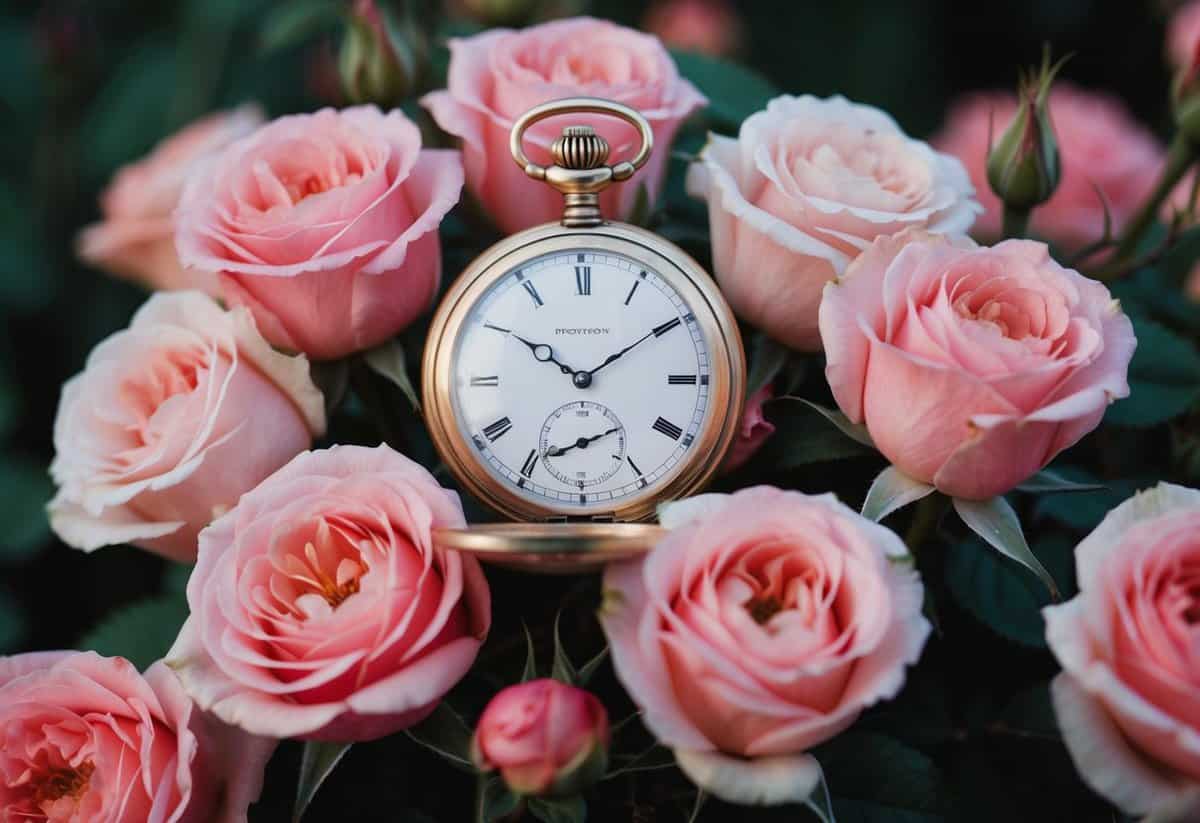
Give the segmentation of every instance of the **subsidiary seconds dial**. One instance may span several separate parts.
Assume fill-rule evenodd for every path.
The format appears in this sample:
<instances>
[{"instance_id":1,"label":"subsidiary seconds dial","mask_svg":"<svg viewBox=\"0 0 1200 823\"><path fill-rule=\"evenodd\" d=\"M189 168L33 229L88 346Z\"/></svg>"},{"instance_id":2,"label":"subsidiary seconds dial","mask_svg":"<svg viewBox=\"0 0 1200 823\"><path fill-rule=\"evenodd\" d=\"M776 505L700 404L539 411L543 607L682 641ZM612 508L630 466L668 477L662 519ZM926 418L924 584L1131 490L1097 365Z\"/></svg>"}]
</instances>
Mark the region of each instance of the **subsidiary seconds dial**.
<instances>
[{"instance_id":1,"label":"subsidiary seconds dial","mask_svg":"<svg viewBox=\"0 0 1200 823\"><path fill-rule=\"evenodd\" d=\"M560 509L604 512L667 482L683 462L704 457L690 453L710 413L710 352L694 308L671 282L646 261L612 250L574 248L533 257L507 269L485 289L465 316L453 355L451 392L456 424L486 471L516 494Z\"/></svg>"}]
</instances>

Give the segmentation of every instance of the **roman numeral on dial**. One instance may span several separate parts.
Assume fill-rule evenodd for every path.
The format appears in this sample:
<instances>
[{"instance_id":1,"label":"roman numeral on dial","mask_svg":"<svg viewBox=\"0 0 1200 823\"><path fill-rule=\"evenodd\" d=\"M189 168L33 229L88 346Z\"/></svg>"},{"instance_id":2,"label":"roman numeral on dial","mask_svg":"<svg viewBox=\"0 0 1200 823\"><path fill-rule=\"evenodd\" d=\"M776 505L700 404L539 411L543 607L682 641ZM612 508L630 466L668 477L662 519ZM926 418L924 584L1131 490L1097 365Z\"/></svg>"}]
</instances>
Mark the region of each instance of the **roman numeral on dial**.
<instances>
[{"instance_id":1,"label":"roman numeral on dial","mask_svg":"<svg viewBox=\"0 0 1200 823\"><path fill-rule=\"evenodd\" d=\"M652 426L653 429L674 440L678 440L684 431L681 428L662 417L658 417Z\"/></svg>"},{"instance_id":2,"label":"roman numeral on dial","mask_svg":"<svg viewBox=\"0 0 1200 823\"><path fill-rule=\"evenodd\" d=\"M668 375L667 381L669 385L695 385L697 382L697 375L693 374L686 375Z\"/></svg>"},{"instance_id":3,"label":"roman numeral on dial","mask_svg":"<svg viewBox=\"0 0 1200 823\"><path fill-rule=\"evenodd\" d=\"M511 430L512 426L510 419L505 416L483 428L483 433L489 441L495 441Z\"/></svg>"},{"instance_id":4,"label":"roman numeral on dial","mask_svg":"<svg viewBox=\"0 0 1200 823\"><path fill-rule=\"evenodd\" d=\"M520 473L526 478L530 478L537 464L537 450L535 449L530 451L523 465L522 465Z\"/></svg>"},{"instance_id":5,"label":"roman numeral on dial","mask_svg":"<svg viewBox=\"0 0 1200 823\"><path fill-rule=\"evenodd\" d=\"M470 376L470 385L477 387L495 387L499 385L499 378L496 374L489 376Z\"/></svg>"},{"instance_id":6,"label":"roman numeral on dial","mask_svg":"<svg viewBox=\"0 0 1200 823\"><path fill-rule=\"evenodd\" d=\"M522 280L522 285L525 290L533 301L536 307L541 307L544 303L533 283L528 280Z\"/></svg>"},{"instance_id":7,"label":"roman numeral on dial","mask_svg":"<svg viewBox=\"0 0 1200 823\"><path fill-rule=\"evenodd\" d=\"M630 467L636 475L638 480L639 486L644 488L647 484L642 472L631 457L627 457L626 460Z\"/></svg>"},{"instance_id":8,"label":"roman numeral on dial","mask_svg":"<svg viewBox=\"0 0 1200 823\"><path fill-rule=\"evenodd\" d=\"M591 266L575 266L576 291L577 295L585 296L591 294Z\"/></svg>"}]
</instances>

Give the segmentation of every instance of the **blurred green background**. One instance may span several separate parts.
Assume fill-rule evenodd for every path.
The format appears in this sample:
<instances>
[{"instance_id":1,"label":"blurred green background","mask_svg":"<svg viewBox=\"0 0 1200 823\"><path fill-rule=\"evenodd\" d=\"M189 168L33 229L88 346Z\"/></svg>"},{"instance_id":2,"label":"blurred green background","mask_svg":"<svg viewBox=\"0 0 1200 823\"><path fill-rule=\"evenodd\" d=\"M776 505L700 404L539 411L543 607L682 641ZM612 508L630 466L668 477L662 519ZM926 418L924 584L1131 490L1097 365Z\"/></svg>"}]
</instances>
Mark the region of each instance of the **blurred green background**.
<instances>
[{"instance_id":1,"label":"blurred green background","mask_svg":"<svg viewBox=\"0 0 1200 823\"><path fill-rule=\"evenodd\" d=\"M261 0L73 0L38 2L0 2L0 570L0 652L76 646L95 623L149 594L178 588L182 577L156 558L129 548L109 548L90 556L67 548L51 538L42 508L53 492L46 473L52 454L51 430L61 383L80 369L91 346L127 322L145 293L80 264L73 253L77 230L98 217L97 195L118 167L143 155L155 142L206 111L256 99L273 116L338 103L333 37L313 36L285 49L263 51L263 24L287 4ZM839 94L886 109L912 134L925 137L938 127L947 103L964 90L1014 86L1018 68L1039 61L1045 42L1059 55L1074 53L1062 74L1083 86L1106 88L1121 97L1146 124L1165 135L1170 131L1162 37L1168 6L1131 0L1013 0L1001 3L968 3L943 0L844 0L829 2L742 2L736 6L744 38L734 58L756 70L785 92ZM438 31L460 31L481 24L480 7L517 17L537 3L460 0L451 10L425 3L419 13L440 19ZM632 0L597 0L571 8L637 27L645 20L646 4ZM361 759L367 780L386 780L389 773ZM399 819L360 812L320 819ZM1073 780L1061 755L1053 779ZM444 50L438 42L433 65L444 67Z\"/></svg>"}]
</instances>

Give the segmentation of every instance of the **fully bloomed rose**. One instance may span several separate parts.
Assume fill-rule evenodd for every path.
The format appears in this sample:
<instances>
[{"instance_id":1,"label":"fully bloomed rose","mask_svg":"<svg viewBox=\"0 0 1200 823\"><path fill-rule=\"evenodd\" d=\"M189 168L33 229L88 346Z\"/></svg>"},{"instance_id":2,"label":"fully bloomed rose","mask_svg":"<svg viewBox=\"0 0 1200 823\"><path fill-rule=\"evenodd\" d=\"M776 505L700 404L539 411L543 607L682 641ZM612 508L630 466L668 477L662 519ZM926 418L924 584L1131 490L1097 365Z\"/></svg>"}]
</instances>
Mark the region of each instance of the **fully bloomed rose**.
<instances>
[{"instance_id":1,"label":"fully bloomed rose","mask_svg":"<svg viewBox=\"0 0 1200 823\"><path fill-rule=\"evenodd\" d=\"M538 679L505 688L490 700L479 720L472 742L472 759L482 771L499 770L509 790L522 795L572 795L589 786L602 776L606 768L610 732L607 713L602 703L590 692L550 679Z\"/></svg>"},{"instance_id":2,"label":"fully bloomed rose","mask_svg":"<svg viewBox=\"0 0 1200 823\"><path fill-rule=\"evenodd\" d=\"M112 335L91 351L84 371L64 384L54 428L55 456L50 471L59 488L49 507L51 525L66 544L88 551L110 544L131 543L182 561L195 559L197 534L208 522L237 502L239 497L308 446L326 427L322 393L311 380L307 359L279 354L259 335L246 309L225 310L204 294L184 291L154 294L137 313L128 328Z\"/></svg>"},{"instance_id":3,"label":"fully bloomed rose","mask_svg":"<svg viewBox=\"0 0 1200 823\"><path fill-rule=\"evenodd\" d=\"M1105 207L1107 201L1114 233L1121 231L1150 194L1165 162L1164 149L1151 133L1133 118L1124 105L1111 95L1084 90L1059 81L1051 92L1049 108L1059 149L1062 175L1053 197L1033 211L1031 229L1034 234L1073 252L1099 240L1103 236ZM951 107L943 130L931 140L934 146L961 159L985 209L972 233L980 239L993 240L1001 235L1001 204L989 186L986 170L989 134L998 138L1013 117L1016 107L1016 97L1001 93L978 93L966 96Z\"/></svg>"},{"instance_id":4,"label":"fully bloomed rose","mask_svg":"<svg viewBox=\"0 0 1200 823\"><path fill-rule=\"evenodd\" d=\"M441 487L423 467L386 447L341 446L301 454L240 500L236 507L201 533L198 562L186 589L191 613L167 658L195 702L227 722L258 735L340 741L374 739L419 722L469 669L490 626L490 594L476 560L434 546L431 530L465 525L457 495Z\"/></svg>"},{"instance_id":5,"label":"fully bloomed rose","mask_svg":"<svg viewBox=\"0 0 1200 823\"><path fill-rule=\"evenodd\" d=\"M605 574L605 604L600 613L618 676L642 711L643 721L698 784L730 802L773 804L805 800L816 784L820 771L806 750L846 729L866 706L895 695L903 685L905 668L917 660L931 627L921 614L923 590L915 571L891 561L907 554L898 536L850 510L831 495L813 496L756 486L730 495L704 495L667 509L661 520L673 530L644 560L613 566Z\"/></svg>"},{"instance_id":6,"label":"fully bloomed rose","mask_svg":"<svg viewBox=\"0 0 1200 823\"><path fill-rule=\"evenodd\" d=\"M829 98L780 96L742 123L737 139L713 135L686 179L689 193L708 202L715 274L733 309L747 321L789 346L810 351L821 348L816 316L824 284L839 274L875 239L915 226L936 233L963 233L969 229L979 208L961 162L905 135L892 118L883 111L836 96Z\"/></svg>"},{"instance_id":7,"label":"fully bloomed rose","mask_svg":"<svg viewBox=\"0 0 1200 823\"><path fill-rule=\"evenodd\" d=\"M227 145L253 132L263 121L262 110L255 105L245 105L236 109L207 116L161 142L147 157L120 170L102 195L100 201L102 221L84 228L78 239L78 251L81 258L90 264L157 289L196 288L215 295L218 288L215 272L198 269L183 269L176 252L173 214L189 173Z\"/></svg>"},{"instance_id":8,"label":"fully bloomed rose","mask_svg":"<svg viewBox=\"0 0 1200 823\"><path fill-rule=\"evenodd\" d=\"M633 210L639 186L644 185L653 203L665 179L671 142L682 120L707 101L691 84L680 76L669 55L657 38L604 21L582 17L536 25L520 31L492 29L469 38L451 39L448 89L424 96L422 103L445 131L462 139L467 184L496 224L509 233L561 218L563 196L543 183L531 180L514 164L509 148L510 127L528 109L554 99L584 95L616 101L638 110L652 125L656 147L645 167L631 181L614 185L601 194L601 208L607 217L623 220ZM527 154L535 163L550 164L549 146L565 125L589 124L612 145L612 158L628 159L637 149L637 134L631 127L610 117L571 115L569 119L555 118L532 127L526 137Z\"/></svg>"},{"instance_id":9,"label":"fully bloomed rose","mask_svg":"<svg viewBox=\"0 0 1200 823\"><path fill-rule=\"evenodd\" d=\"M229 303L250 307L263 333L273 344L321 359L335 358L379 344L406 326L430 305L439 282L441 263L438 229L442 219L458 200L464 176L457 151L422 149L419 129L398 110L384 114L372 105L282 117L225 149L213 163L190 177L179 206L177 244L180 260L189 267L219 272L221 293Z\"/></svg>"},{"instance_id":10,"label":"fully bloomed rose","mask_svg":"<svg viewBox=\"0 0 1200 823\"><path fill-rule=\"evenodd\" d=\"M854 423L865 423L877 447L901 472L957 498L986 499L1012 489L1098 425L1110 401L1128 395L1127 368L1136 344L1131 322L1104 286L1056 263L1043 243L1015 239L984 248L963 237L952 240L916 232L879 240L851 265L844 276L827 286L819 315L827 362L826 375L839 407Z\"/></svg>"},{"instance_id":11,"label":"fully bloomed rose","mask_svg":"<svg viewBox=\"0 0 1200 823\"><path fill-rule=\"evenodd\" d=\"M1064 669L1051 685L1055 708L1064 739L1084 781L1132 816L1155 815L1155 821L1194 821L1200 818L1200 666L1195 643L1200 605L1200 491L1163 483L1120 504L1074 551L1080 593L1069 602L1044 609L1047 642Z\"/></svg>"},{"instance_id":12,"label":"fully bloomed rose","mask_svg":"<svg viewBox=\"0 0 1200 823\"><path fill-rule=\"evenodd\" d=\"M171 672L160 661L141 675L128 661L87 652L40 652L0 658L0 816L6 821L45 820L57 823L92 821L111 823L233 823L246 820L246 808L260 793L263 770L275 744L228 728L196 710Z\"/></svg>"}]
</instances>

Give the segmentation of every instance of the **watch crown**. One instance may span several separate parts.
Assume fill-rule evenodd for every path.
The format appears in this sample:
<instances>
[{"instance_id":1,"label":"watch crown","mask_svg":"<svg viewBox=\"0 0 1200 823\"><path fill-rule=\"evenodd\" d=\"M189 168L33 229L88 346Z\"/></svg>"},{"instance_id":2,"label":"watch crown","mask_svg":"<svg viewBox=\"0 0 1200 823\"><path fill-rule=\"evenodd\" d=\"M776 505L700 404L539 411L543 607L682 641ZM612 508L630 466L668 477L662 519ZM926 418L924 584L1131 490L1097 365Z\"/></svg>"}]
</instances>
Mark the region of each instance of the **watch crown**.
<instances>
[{"instance_id":1,"label":"watch crown","mask_svg":"<svg viewBox=\"0 0 1200 823\"><path fill-rule=\"evenodd\" d=\"M587 170L598 168L605 164L609 156L610 146L604 138L596 134L592 126L577 125L566 127L561 135L552 143L551 152L557 165L566 169Z\"/></svg>"}]
</instances>

